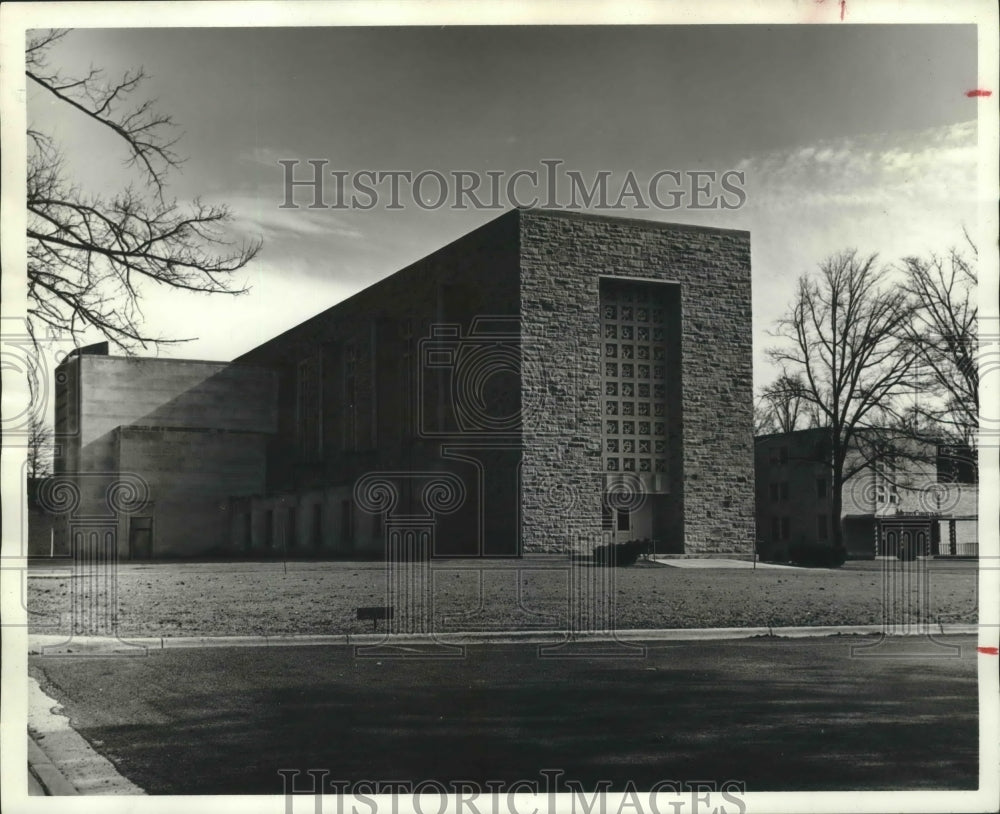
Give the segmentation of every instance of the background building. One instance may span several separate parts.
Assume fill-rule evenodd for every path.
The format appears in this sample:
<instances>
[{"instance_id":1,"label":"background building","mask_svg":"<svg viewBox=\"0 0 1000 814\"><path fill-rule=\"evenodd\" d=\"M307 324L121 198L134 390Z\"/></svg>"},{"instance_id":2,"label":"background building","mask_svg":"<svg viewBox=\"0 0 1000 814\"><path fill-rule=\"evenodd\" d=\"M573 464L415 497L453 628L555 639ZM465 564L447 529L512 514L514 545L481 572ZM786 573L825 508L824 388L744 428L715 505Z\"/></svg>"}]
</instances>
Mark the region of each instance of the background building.
<instances>
[{"instance_id":1,"label":"background building","mask_svg":"<svg viewBox=\"0 0 1000 814\"><path fill-rule=\"evenodd\" d=\"M148 491L141 510L119 512L119 556L238 555L366 556L383 552L388 529L420 528L437 556L518 556L534 552L588 551L605 539L655 538L660 553L750 556L753 546L750 248L748 233L551 211L517 210L489 223L227 364L75 354L57 370L57 436L66 439L56 475L93 484L82 500L97 504L106 497L94 477L136 476Z\"/></svg>"},{"instance_id":2,"label":"background building","mask_svg":"<svg viewBox=\"0 0 1000 814\"><path fill-rule=\"evenodd\" d=\"M968 451L961 455L949 448L908 441L895 454L873 459L870 450L857 448L848 453L847 469L867 460L871 462L843 485L841 518L845 545L850 558L896 556L901 539L895 527L905 522L925 556L977 556L977 517L978 487L974 481L974 467L968 465ZM757 437L755 445L756 501L758 552L763 559L786 559L792 544L833 544L832 479L829 430L817 428Z\"/></svg>"}]
</instances>

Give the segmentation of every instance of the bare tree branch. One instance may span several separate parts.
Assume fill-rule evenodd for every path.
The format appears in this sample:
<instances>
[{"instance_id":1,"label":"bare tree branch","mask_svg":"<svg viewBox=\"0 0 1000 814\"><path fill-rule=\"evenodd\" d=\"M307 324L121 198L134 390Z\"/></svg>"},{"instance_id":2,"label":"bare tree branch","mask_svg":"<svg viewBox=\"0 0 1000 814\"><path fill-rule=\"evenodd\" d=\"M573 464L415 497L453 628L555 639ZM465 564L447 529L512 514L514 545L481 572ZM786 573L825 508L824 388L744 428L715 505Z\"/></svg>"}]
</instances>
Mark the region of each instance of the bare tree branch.
<instances>
[{"instance_id":1,"label":"bare tree branch","mask_svg":"<svg viewBox=\"0 0 1000 814\"><path fill-rule=\"evenodd\" d=\"M141 299L148 284L190 291L236 295L248 290L233 279L258 253L260 240L239 241L230 237L233 215L225 205L208 205L196 200L186 207L165 198L169 172L183 163L173 149L178 140L171 117L157 111L154 100L135 100L146 77L142 67L128 72L116 81L107 82L102 71L92 67L84 76L68 76L49 66L50 50L70 33L60 30L37 33L29 40L26 53L26 75L33 83L73 110L116 135L127 153L126 165L138 168L146 190L127 186L114 196L86 194L68 180L63 156L50 136L37 128L29 128L27 207L29 326L33 333L43 326L54 333L75 339L93 327L125 352L150 345L188 340L151 335L144 330Z\"/></svg>"},{"instance_id":2,"label":"bare tree branch","mask_svg":"<svg viewBox=\"0 0 1000 814\"><path fill-rule=\"evenodd\" d=\"M787 372L782 378L795 383L795 397L812 406L817 422L830 429L830 457L835 545L843 545L843 531L840 525L843 484L865 466L848 465L848 451L859 449L861 436L884 421L907 383L914 360L908 341L903 336L912 314L906 293L889 285L875 255L861 257L853 250L832 256L822 263L816 275L800 277L795 299L788 313L778 321L773 335L784 340L784 344L769 349L769 356ZM798 416L787 415L792 428Z\"/></svg>"},{"instance_id":3,"label":"bare tree branch","mask_svg":"<svg viewBox=\"0 0 1000 814\"><path fill-rule=\"evenodd\" d=\"M927 258L909 257L903 260L903 269L906 274L905 290L910 299L914 317L906 327L904 336L916 358L919 372L916 382L921 401L915 408L916 416L924 423L936 427L937 434L951 441L974 448L979 424L978 310L976 301L977 275L975 265L976 249L966 233L973 257L971 261L955 247L946 258L934 255Z\"/></svg>"}]
</instances>

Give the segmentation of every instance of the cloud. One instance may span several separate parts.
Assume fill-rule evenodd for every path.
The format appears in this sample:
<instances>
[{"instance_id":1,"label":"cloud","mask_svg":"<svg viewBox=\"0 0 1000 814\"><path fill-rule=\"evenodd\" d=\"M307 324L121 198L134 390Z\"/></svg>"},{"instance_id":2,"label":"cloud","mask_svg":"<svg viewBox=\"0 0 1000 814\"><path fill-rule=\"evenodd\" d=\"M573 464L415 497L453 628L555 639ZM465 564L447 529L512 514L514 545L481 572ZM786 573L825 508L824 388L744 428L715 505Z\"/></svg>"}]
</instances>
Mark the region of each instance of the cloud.
<instances>
[{"instance_id":1,"label":"cloud","mask_svg":"<svg viewBox=\"0 0 1000 814\"><path fill-rule=\"evenodd\" d=\"M806 146L795 150L749 157L738 163L737 169L746 173L748 194L758 199L766 199L769 206L785 209L793 208L856 207L918 201L935 202L945 193L952 204L971 204L975 196L977 145L975 120L911 133L885 133L838 139Z\"/></svg>"},{"instance_id":2,"label":"cloud","mask_svg":"<svg viewBox=\"0 0 1000 814\"><path fill-rule=\"evenodd\" d=\"M253 149L241 151L238 155L239 160L245 162L252 163L271 168L279 166L279 160L287 159L296 153L286 150L277 150L273 148L261 146L255 146Z\"/></svg>"},{"instance_id":3,"label":"cloud","mask_svg":"<svg viewBox=\"0 0 1000 814\"><path fill-rule=\"evenodd\" d=\"M879 255L882 262L891 266L907 255L942 252L961 241L963 225L975 224L977 200L977 124L973 121L914 132L882 133L826 140L789 150L746 157L735 167L746 174L747 205L736 214L737 226L751 231L754 298L755 369L757 385L770 381L775 372L763 352L773 341L766 332L789 306L797 277L813 271L831 253L850 248Z\"/></svg>"},{"instance_id":4,"label":"cloud","mask_svg":"<svg viewBox=\"0 0 1000 814\"><path fill-rule=\"evenodd\" d=\"M221 196L219 201L225 201L243 227L259 234L267 241L299 240L303 238L360 240L365 237L364 232L335 210L325 209L311 209L304 205L297 208L281 208L282 201L255 195L235 193Z\"/></svg>"}]
</instances>

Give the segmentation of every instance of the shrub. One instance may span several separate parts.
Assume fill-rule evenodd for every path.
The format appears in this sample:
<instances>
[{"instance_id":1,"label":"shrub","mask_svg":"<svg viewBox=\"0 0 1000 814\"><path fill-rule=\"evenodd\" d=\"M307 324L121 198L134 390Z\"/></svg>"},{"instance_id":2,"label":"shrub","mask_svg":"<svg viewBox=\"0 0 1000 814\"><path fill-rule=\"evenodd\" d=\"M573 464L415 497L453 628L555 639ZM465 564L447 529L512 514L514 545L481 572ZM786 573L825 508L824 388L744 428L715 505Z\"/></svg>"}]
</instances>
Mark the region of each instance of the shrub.
<instances>
[{"instance_id":1,"label":"shrub","mask_svg":"<svg viewBox=\"0 0 1000 814\"><path fill-rule=\"evenodd\" d=\"M800 566L836 568L842 566L847 558L846 547L817 543L801 543L794 543L789 546L788 557L789 561Z\"/></svg>"},{"instance_id":2,"label":"shrub","mask_svg":"<svg viewBox=\"0 0 1000 814\"><path fill-rule=\"evenodd\" d=\"M653 542L649 539L637 539L622 543L597 546L594 550L593 557L595 564L622 566L632 565L637 561L640 555L649 555L653 553Z\"/></svg>"},{"instance_id":3,"label":"shrub","mask_svg":"<svg viewBox=\"0 0 1000 814\"><path fill-rule=\"evenodd\" d=\"M770 562L783 563L788 561L788 553L783 545L758 541L757 546L757 556L759 561L766 562Z\"/></svg>"}]
</instances>

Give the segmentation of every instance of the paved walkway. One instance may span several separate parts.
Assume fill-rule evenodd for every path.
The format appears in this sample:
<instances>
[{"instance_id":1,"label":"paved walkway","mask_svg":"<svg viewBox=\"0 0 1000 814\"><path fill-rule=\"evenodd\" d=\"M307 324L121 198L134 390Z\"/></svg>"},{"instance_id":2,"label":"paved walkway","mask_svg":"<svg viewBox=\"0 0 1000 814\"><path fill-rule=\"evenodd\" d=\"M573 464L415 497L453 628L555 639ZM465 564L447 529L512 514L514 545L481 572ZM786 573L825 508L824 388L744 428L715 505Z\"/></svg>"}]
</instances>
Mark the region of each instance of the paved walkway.
<instances>
[{"instance_id":1,"label":"paved walkway","mask_svg":"<svg viewBox=\"0 0 1000 814\"><path fill-rule=\"evenodd\" d=\"M693 569L739 569L743 570L752 569L780 569L802 571L800 567L779 564L758 562L755 564L750 561L744 560L717 558L679 558L655 557L654 561L671 567Z\"/></svg>"},{"instance_id":2,"label":"paved walkway","mask_svg":"<svg viewBox=\"0 0 1000 814\"><path fill-rule=\"evenodd\" d=\"M35 677L28 676L28 757L29 795L70 796L81 794L112 795L130 795L143 794L143 790L121 775L112 763L96 752L88 742L70 725L69 718L59 703L44 692Z\"/></svg>"}]
</instances>

